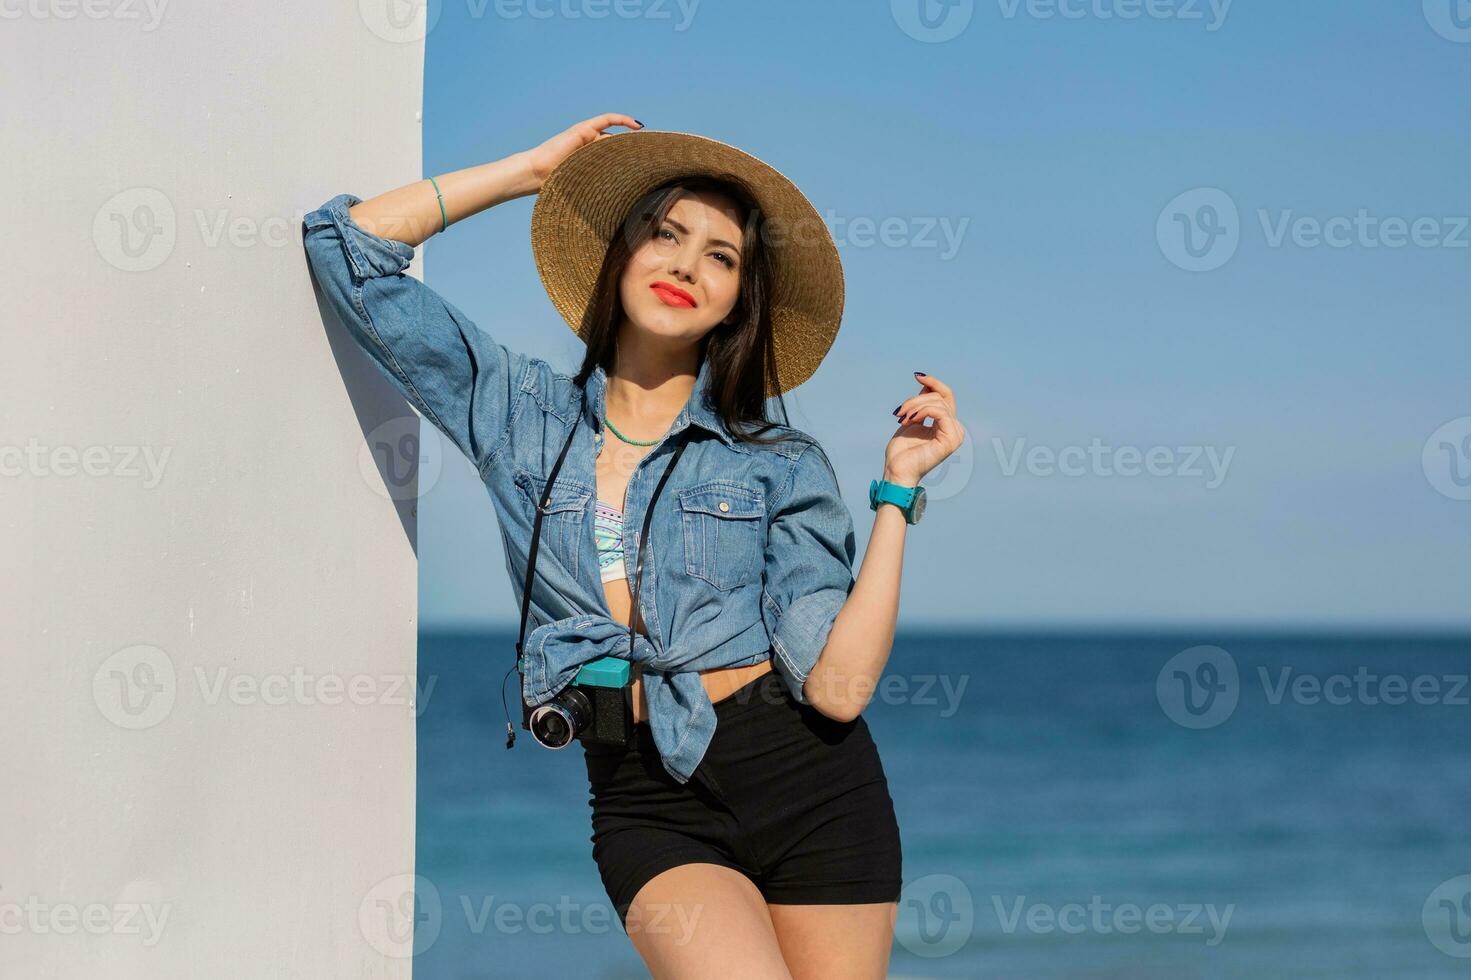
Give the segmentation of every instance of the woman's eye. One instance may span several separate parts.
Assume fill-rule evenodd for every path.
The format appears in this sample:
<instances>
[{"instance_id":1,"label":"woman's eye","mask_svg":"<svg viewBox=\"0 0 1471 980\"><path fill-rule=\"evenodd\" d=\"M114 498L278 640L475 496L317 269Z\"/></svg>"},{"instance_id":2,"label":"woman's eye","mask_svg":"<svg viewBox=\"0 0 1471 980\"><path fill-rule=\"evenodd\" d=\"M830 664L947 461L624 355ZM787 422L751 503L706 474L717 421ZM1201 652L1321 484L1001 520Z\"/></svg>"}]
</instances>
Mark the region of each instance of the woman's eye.
<instances>
[{"instance_id":1,"label":"woman's eye","mask_svg":"<svg viewBox=\"0 0 1471 980\"><path fill-rule=\"evenodd\" d=\"M659 228L654 233L654 238L662 240L677 241L677 237L669 228ZM736 263L727 253L721 252L712 253L716 260L724 264L729 268L734 268Z\"/></svg>"}]
</instances>

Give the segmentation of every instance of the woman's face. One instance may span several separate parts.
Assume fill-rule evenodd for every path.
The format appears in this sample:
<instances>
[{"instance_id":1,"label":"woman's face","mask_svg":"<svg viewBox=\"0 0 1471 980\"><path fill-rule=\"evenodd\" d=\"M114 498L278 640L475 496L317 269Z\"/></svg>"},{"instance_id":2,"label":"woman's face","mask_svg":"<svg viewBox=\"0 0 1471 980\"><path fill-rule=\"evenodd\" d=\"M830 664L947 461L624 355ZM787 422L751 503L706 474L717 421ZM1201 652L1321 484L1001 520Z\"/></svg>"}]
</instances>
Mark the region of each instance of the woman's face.
<instances>
[{"instance_id":1,"label":"woman's face","mask_svg":"<svg viewBox=\"0 0 1471 980\"><path fill-rule=\"evenodd\" d=\"M636 245L620 282L620 297L625 314L634 327L673 340L693 344L732 313L740 293L742 230L734 215L734 203L715 194L684 194L674 203L648 239Z\"/></svg>"}]
</instances>

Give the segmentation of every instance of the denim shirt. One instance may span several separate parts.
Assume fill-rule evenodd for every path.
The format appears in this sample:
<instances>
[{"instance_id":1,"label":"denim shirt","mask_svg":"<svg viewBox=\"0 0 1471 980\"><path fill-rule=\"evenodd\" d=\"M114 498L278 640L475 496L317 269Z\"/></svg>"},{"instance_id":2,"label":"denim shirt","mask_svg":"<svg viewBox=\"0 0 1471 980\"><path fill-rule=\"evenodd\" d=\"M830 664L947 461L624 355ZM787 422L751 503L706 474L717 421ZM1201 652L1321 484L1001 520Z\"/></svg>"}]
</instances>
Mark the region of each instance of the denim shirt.
<instances>
[{"instance_id":1,"label":"denim shirt","mask_svg":"<svg viewBox=\"0 0 1471 980\"><path fill-rule=\"evenodd\" d=\"M626 573L633 582L638 540L652 492L676 447L672 437L691 428L684 453L661 493L650 528L639 608L647 634L638 634L630 653L628 624L613 620L599 575L593 524L597 457L604 444L605 369L597 367L583 387L542 359L507 349L407 270L416 248L366 231L352 220L347 209L363 199L341 193L304 216L304 247L325 299L354 338L413 407L474 463L496 510L516 605L521 605L535 506L547 497L522 664L523 700L533 706L553 699L587 662L609 655L641 664L651 732L667 772L683 784L698 766L715 731L715 712L697 672L708 668L751 665L770 658L795 700L808 705L803 686L854 583L854 527L829 458L814 438L790 426L779 427L784 439L767 447L740 443L727 431L707 396L708 362L701 364L693 391L668 432L637 465L628 482L624 504ZM572 425L579 428L549 494L546 479Z\"/></svg>"}]
</instances>

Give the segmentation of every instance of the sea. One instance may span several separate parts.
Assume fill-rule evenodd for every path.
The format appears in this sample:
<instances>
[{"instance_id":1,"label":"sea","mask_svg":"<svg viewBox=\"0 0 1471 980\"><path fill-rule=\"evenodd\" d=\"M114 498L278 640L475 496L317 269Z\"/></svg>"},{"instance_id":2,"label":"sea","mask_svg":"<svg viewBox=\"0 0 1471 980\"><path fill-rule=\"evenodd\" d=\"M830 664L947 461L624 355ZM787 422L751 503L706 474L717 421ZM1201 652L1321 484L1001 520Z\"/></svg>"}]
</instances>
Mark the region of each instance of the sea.
<instances>
[{"instance_id":1,"label":"sea","mask_svg":"<svg viewBox=\"0 0 1471 980\"><path fill-rule=\"evenodd\" d=\"M888 974L896 978L1471 978L1471 636L1380 632L1171 630L1165 631L901 632L865 716L880 750L902 834L904 882ZM514 673L503 687L519 737L508 752L500 685L513 661L514 633L435 631L420 636L414 975L421 980L562 976L616 980L649 976L608 902L591 855L589 796L581 748L546 750L521 729Z\"/></svg>"}]
</instances>

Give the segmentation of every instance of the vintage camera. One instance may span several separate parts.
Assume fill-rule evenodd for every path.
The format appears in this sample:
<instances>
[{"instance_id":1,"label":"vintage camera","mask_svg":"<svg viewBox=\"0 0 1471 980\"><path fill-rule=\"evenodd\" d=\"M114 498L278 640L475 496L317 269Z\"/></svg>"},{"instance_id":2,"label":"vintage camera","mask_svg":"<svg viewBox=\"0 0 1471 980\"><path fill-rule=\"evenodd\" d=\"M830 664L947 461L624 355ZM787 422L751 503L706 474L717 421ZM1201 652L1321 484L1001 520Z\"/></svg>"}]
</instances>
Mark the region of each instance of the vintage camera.
<instances>
[{"instance_id":1,"label":"vintage camera","mask_svg":"<svg viewBox=\"0 0 1471 980\"><path fill-rule=\"evenodd\" d=\"M633 731L631 669L629 661L613 657L602 657L583 665L571 683L548 702L534 707L523 703L523 729L528 729L539 743L549 748L563 748L576 739L585 743L626 746Z\"/></svg>"}]
</instances>

